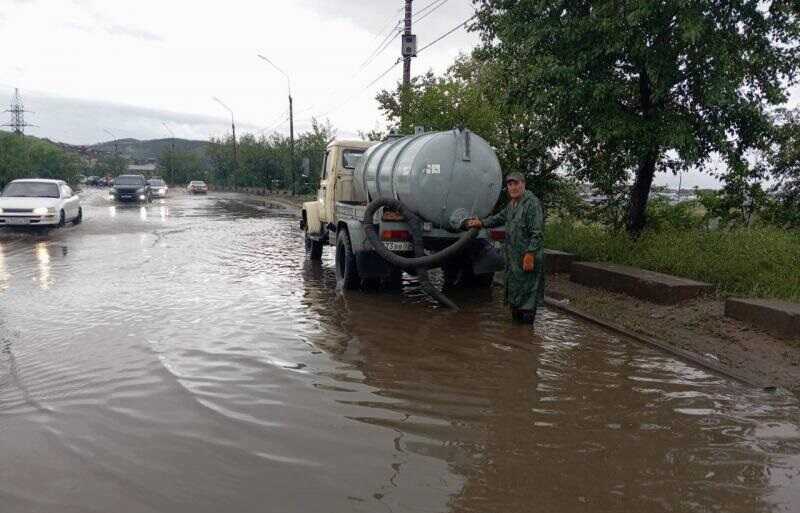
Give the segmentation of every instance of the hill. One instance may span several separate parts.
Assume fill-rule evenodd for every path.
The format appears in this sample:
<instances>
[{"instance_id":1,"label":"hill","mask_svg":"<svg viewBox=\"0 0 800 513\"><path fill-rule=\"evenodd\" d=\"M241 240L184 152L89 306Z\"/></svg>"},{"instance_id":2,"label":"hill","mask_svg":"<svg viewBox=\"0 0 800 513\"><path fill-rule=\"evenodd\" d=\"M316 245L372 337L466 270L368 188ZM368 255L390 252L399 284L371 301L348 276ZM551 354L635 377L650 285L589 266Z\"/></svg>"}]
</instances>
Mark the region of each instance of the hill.
<instances>
[{"instance_id":1,"label":"hill","mask_svg":"<svg viewBox=\"0 0 800 513\"><path fill-rule=\"evenodd\" d=\"M209 144L209 141L193 140L174 138L146 140L145 141L129 138L105 142L90 146L90 148L103 153L114 153L116 144L116 150L123 156L133 160L141 161L151 159L158 159L164 150L168 150L173 143L176 152L189 153L193 153L202 158L206 157L206 149Z\"/></svg>"}]
</instances>

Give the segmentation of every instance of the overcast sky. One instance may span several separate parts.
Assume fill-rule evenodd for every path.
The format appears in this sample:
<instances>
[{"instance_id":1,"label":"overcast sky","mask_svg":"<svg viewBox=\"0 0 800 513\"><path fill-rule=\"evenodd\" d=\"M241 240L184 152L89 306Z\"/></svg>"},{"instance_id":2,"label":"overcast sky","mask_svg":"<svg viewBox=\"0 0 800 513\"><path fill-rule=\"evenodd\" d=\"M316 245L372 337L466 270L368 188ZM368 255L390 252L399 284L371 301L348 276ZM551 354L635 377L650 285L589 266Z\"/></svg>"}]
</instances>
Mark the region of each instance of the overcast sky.
<instances>
[{"instance_id":1,"label":"overcast sky","mask_svg":"<svg viewBox=\"0 0 800 513\"><path fill-rule=\"evenodd\" d=\"M8 105L14 87L20 88L28 109L36 112L27 118L38 126L28 132L72 143L90 143L109 138L104 128L122 137L151 138L166 135L161 121L167 121L178 137L204 138L229 131L228 114L210 97L217 96L232 109L243 131L271 129L288 132L288 123L279 125L287 115L287 83L283 76L255 56L261 52L290 75L298 130L306 129L312 115L328 117L342 136L384 125L374 99L375 93L400 79L403 67L398 66L367 91L363 88L392 65L400 54L399 38L365 68L361 66L401 17L402 0L295 0L256 2L249 0L230 0L223 2L144 0L0 0L0 104ZM421 46L468 18L474 12L470 0L446 0L442 6L414 26ZM414 60L413 71L444 70L461 51L469 51L477 41L477 36L460 30ZM432 0L415 0L417 11Z\"/></svg>"},{"instance_id":2,"label":"overcast sky","mask_svg":"<svg viewBox=\"0 0 800 513\"><path fill-rule=\"evenodd\" d=\"M297 132L308 128L312 116L330 120L342 138L385 125L374 99L377 90L391 87L401 78L402 66L397 66L370 88L365 87L394 64L401 50L398 38L365 67L364 63L402 16L403 0L290 0L276 1L228 0L224 2L173 0L0 0L0 105L9 105L14 86L19 88L29 111L27 121L39 126L29 128L27 133L75 144L88 144L110 139L107 129L120 138L159 138L169 136L162 123L166 122L178 137L201 139L230 132L229 114L211 98L217 96L233 110L240 132L288 132L286 78L256 56L262 52L291 77ZM441 7L419 18L414 27L421 48L473 14L471 0L444 0ZM478 41L477 35L460 29L413 60L412 73L444 70L460 52L469 52ZM683 184L706 186L716 183L710 177L693 173L686 177ZM434 1L436 6L441 0L414 0L415 13ZM677 184L676 178L660 176L657 183Z\"/></svg>"}]
</instances>

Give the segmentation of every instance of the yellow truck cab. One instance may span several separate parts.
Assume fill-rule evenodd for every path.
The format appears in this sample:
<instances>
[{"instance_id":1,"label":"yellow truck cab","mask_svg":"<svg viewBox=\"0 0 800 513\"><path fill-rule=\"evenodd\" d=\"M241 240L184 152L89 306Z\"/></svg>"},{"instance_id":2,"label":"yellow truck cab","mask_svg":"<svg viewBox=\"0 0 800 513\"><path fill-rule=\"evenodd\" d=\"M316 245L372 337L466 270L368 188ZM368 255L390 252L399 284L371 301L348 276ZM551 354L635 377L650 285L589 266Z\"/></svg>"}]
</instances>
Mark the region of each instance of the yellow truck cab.
<instances>
[{"instance_id":1,"label":"yellow truck cab","mask_svg":"<svg viewBox=\"0 0 800 513\"><path fill-rule=\"evenodd\" d=\"M320 178L320 184L316 200L304 203L302 211L302 226L305 231L307 244L317 243L320 252L330 224L335 224L336 202L352 202L354 197L353 173L365 150L377 142L354 140L338 140L332 142L327 146Z\"/></svg>"}]
</instances>

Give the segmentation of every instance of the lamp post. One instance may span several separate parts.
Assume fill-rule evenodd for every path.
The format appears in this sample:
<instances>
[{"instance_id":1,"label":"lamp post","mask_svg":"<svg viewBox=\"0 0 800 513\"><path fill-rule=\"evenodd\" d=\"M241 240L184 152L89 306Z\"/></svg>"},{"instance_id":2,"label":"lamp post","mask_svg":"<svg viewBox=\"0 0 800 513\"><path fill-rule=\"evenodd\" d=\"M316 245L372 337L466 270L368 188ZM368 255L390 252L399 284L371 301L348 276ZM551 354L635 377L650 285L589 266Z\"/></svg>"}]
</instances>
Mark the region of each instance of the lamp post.
<instances>
[{"instance_id":1,"label":"lamp post","mask_svg":"<svg viewBox=\"0 0 800 513\"><path fill-rule=\"evenodd\" d=\"M229 111L231 117L232 129L233 145L233 149L234 167L238 169L238 155L236 137L234 117L233 111L224 103L216 97L211 98L224 108Z\"/></svg>"},{"instance_id":2,"label":"lamp post","mask_svg":"<svg viewBox=\"0 0 800 513\"><path fill-rule=\"evenodd\" d=\"M289 76L269 59L262 54L258 54L258 57L266 62L270 65L285 77L287 81L287 85L289 105L290 129L290 163L291 169L292 191L293 195L297 193L296 187L297 187L296 169L295 162L294 140L293 119L293 100L291 90L291 82Z\"/></svg>"},{"instance_id":3,"label":"lamp post","mask_svg":"<svg viewBox=\"0 0 800 513\"><path fill-rule=\"evenodd\" d=\"M169 158L168 181L171 180L174 182L175 177L174 176L174 144L175 138L174 134L166 122L162 122L162 124L169 133L171 137L170 150Z\"/></svg>"},{"instance_id":4,"label":"lamp post","mask_svg":"<svg viewBox=\"0 0 800 513\"><path fill-rule=\"evenodd\" d=\"M117 163L118 153L118 140L115 134L111 132L111 131L107 129L103 129L105 133L109 134L112 138L114 142L114 158L113 160L115 167L118 162ZM111 171L117 171L119 170L111 169Z\"/></svg>"},{"instance_id":5,"label":"lamp post","mask_svg":"<svg viewBox=\"0 0 800 513\"><path fill-rule=\"evenodd\" d=\"M114 141L114 151L115 157L118 152L117 145L118 144L116 135L109 130L107 129L103 129L104 131L105 132L111 136L113 141Z\"/></svg>"}]
</instances>

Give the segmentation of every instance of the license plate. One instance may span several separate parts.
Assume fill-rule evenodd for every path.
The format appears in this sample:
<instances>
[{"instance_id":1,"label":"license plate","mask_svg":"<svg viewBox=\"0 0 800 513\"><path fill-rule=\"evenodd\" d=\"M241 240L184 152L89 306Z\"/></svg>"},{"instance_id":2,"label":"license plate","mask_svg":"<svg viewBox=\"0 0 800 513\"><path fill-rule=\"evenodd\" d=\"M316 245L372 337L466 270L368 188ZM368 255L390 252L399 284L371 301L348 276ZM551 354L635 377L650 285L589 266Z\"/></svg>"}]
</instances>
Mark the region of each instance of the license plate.
<instances>
[{"instance_id":1,"label":"license plate","mask_svg":"<svg viewBox=\"0 0 800 513\"><path fill-rule=\"evenodd\" d=\"M384 244L387 249L395 252L410 251L414 248L412 242L408 241L385 241Z\"/></svg>"},{"instance_id":2,"label":"license plate","mask_svg":"<svg viewBox=\"0 0 800 513\"><path fill-rule=\"evenodd\" d=\"M8 224L17 225L29 224L29 219L25 218L7 218L7 222Z\"/></svg>"}]
</instances>

